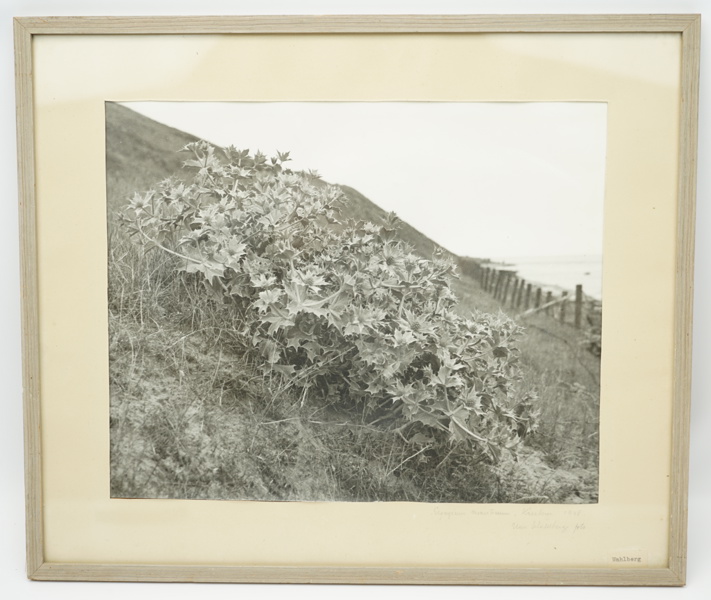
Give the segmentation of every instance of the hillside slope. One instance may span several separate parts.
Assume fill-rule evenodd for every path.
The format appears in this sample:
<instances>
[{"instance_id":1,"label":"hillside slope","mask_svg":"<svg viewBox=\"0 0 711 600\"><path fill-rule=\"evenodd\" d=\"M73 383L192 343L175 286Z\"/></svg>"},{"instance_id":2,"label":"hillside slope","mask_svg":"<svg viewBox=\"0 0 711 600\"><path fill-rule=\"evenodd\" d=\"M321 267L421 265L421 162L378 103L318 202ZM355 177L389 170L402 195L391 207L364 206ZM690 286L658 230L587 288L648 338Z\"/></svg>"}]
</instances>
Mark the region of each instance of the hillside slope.
<instances>
[{"instance_id":1,"label":"hillside slope","mask_svg":"<svg viewBox=\"0 0 711 600\"><path fill-rule=\"evenodd\" d=\"M117 103L106 102L106 143L107 189L109 210L120 208L127 196L135 191L149 189L157 182L179 171L185 157L178 152L183 146L199 139L192 135L159 123ZM340 185L348 200L342 211L342 217L375 222L381 222L386 212L355 189L346 185ZM400 236L422 256L431 257L434 250L442 247L407 223L403 223ZM234 140L235 146L239 147L240 141Z\"/></svg>"},{"instance_id":2,"label":"hillside slope","mask_svg":"<svg viewBox=\"0 0 711 600\"><path fill-rule=\"evenodd\" d=\"M443 502L595 502L598 494L599 359L583 351L580 333L540 313L527 318L518 341L521 369L518 398L539 398L540 425L516 459L507 455L498 466L491 466L464 446L422 434L408 437L381 417L373 419L359 406L338 404L339 394L327 395L317 381L305 384L297 378L284 382L260 371L255 365L254 341L243 335L244 315L236 303L216 302L198 278L176 277L176 257L142 245L117 223L116 211L133 195L180 171L185 155L176 152L197 138L139 115L121 105L106 103L106 149L109 238L109 326L111 478L111 497ZM459 314L516 312L483 291L477 280L465 275L474 259L457 258L464 276L452 284ZM385 211L351 187L341 186L347 198L341 217L379 222ZM422 255L430 258L437 244L404 222L400 234Z\"/></svg>"},{"instance_id":3,"label":"hillside slope","mask_svg":"<svg viewBox=\"0 0 711 600\"><path fill-rule=\"evenodd\" d=\"M106 126L106 162L108 207L110 211L120 208L126 200L127 196L135 191L147 190L158 182L175 173L180 169L184 158L178 151L187 144L198 139L194 136L159 123L121 105L113 102L105 102Z\"/></svg>"}]
</instances>

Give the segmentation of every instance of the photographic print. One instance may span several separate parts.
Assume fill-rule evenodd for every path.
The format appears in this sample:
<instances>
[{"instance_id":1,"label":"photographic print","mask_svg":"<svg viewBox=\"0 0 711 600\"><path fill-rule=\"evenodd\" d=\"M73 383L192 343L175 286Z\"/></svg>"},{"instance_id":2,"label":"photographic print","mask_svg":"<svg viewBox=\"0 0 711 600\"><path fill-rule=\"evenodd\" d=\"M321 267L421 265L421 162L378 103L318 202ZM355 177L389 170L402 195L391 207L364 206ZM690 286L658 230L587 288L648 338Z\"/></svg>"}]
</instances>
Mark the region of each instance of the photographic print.
<instances>
[{"instance_id":1,"label":"photographic print","mask_svg":"<svg viewBox=\"0 0 711 600\"><path fill-rule=\"evenodd\" d=\"M598 499L603 217L607 114L606 103L580 102L441 103L437 102L107 102L105 106L108 227L111 497L286 501L489 503L595 503Z\"/></svg>"}]
</instances>

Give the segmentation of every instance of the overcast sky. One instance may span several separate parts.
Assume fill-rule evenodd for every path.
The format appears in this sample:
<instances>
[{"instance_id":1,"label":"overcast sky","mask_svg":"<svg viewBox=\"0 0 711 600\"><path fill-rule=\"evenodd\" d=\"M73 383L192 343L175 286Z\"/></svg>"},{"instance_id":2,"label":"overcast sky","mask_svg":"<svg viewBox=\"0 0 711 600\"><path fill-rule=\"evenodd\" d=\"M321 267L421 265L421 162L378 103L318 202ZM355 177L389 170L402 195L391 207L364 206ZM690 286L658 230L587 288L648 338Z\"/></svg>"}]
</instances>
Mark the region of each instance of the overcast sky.
<instances>
[{"instance_id":1,"label":"overcast sky","mask_svg":"<svg viewBox=\"0 0 711 600\"><path fill-rule=\"evenodd\" d=\"M238 102L234 103L162 102L130 102L125 105L160 122L201 137L217 145L260 150L271 156L277 151L291 151L291 169L316 169L326 181L352 186L383 208L395 212L404 220L456 254L492 258L530 256L601 255L606 143L606 103L542 103L334 102Z\"/></svg>"}]
</instances>

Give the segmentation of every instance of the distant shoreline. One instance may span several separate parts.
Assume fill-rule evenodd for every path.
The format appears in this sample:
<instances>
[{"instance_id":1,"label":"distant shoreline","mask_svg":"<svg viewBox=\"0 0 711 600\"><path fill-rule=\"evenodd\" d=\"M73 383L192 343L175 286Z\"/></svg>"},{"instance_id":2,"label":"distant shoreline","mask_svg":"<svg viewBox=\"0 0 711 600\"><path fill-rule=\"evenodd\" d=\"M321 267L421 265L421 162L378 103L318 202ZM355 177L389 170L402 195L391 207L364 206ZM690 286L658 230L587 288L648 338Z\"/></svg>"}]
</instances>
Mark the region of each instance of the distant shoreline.
<instances>
[{"instance_id":1,"label":"distant shoreline","mask_svg":"<svg viewBox=\"0 0 711 600\"><path fill-rule=\"evenodd\" d=\"M579 255L553 257L516 257L496 259L482 259L480 263L481 267L515 271L518 277L544 290L559 293L566 291L570 293L575 291L577 285L582 285L584 298L601 303L602 299L602 257Z\"/></svg>"}]
</instances>

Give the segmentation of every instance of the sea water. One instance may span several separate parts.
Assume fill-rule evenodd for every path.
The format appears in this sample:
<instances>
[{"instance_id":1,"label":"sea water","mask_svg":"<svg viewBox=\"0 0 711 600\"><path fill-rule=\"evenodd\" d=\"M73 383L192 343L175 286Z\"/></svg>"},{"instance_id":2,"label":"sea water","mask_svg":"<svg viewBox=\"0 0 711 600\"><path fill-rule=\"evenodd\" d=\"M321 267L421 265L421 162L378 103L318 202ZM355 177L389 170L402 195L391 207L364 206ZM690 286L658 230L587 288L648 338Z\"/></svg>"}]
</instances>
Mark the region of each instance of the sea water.
<instances>
[{"instance_id":1,"label":"sea water","mask_svg":"<svg viewBox=\"0 0 711 600\"><path fill-rule=\"evenodd\" d=\"M517 257L496 257L490 266L515 270L519 276L527 282L551 289L574 291L578 284L582 285L584 294L602 301L602 256L579 255L577 256Z\"/></svg>"}]
</instances>

